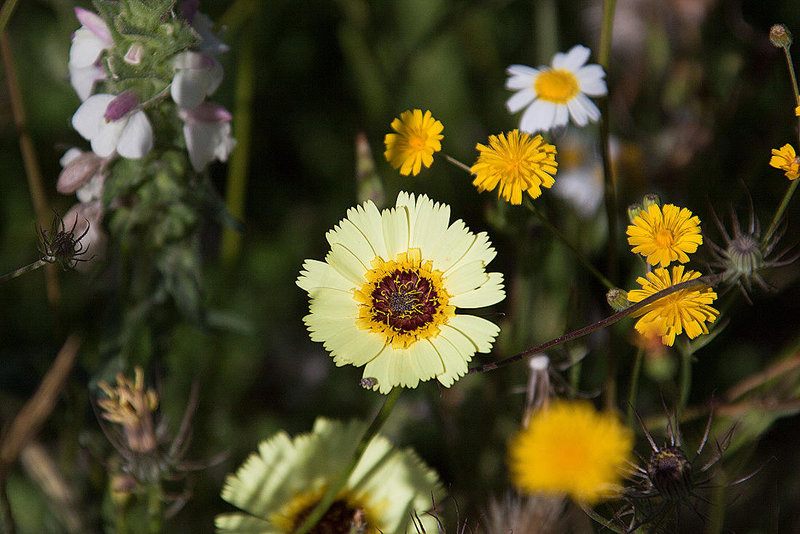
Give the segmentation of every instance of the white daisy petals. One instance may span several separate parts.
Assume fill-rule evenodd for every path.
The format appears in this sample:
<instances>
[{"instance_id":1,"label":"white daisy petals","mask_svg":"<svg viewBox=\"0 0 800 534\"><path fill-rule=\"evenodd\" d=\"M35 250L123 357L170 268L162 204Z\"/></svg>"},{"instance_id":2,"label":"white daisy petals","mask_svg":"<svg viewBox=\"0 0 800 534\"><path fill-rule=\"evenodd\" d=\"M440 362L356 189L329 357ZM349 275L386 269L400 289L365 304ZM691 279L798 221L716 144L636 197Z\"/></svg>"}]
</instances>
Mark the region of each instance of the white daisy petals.
<instances>
[{"instance_id":1,"label":"white daisy petals","mask_svg":"<svg viewBox=\"0 0 800 534\"><path fill-rule=\"evenodd\" d=\"M600 117L599 109L586 96L600 97L607 94L604 69L599 65L594 64L586 65L591 53L589 49L581 45L577 45L565 53L555 53L550 66L543 66L536 69L520 65L512 65L507 68L508 79L505 84L506 88L516 92L508 99L506 105L510 113L516 113L525 109L520 119L520 130L527 133L550 130L564 126L571 120L578 126L584 126L591 121L596 122Z\"/></svg>"}]
</instances>

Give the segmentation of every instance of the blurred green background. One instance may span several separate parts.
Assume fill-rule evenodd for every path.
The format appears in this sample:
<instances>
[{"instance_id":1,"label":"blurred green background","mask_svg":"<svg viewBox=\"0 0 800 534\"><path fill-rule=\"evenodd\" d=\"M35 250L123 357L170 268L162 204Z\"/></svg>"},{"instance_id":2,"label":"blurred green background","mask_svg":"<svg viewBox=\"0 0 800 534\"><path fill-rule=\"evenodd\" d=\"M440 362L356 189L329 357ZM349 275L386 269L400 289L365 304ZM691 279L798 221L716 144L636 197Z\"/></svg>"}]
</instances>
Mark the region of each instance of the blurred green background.
<instances>
[{"instance_id":1,"label":"blurred green background","mask_svg":"<svg viewBox=\"0 0 800 534\"><path fill-rule=\"evenodd\" d=\"M521 209L497 204L493 193L477 194L467 174L440 158L417 178L402 177L383 160L383 140L392 119L406 109L429 109L444 125L444 152L471 165L476 157L475 144L519 124L506 110L505 69L509 64L546 65L553 53L580 43L597 50L601 1L273 0L266 2L201 2L201 10L228 27L222 37L232 48L221 58L227 77L214 99L234 110L237 78L249 48L255 75L250 116L252 122L241 249L226 262L219 257L222 229L212 223L203 228L204 288L211 325L204 330L185 324L157 334L147 375L158 387L164 413L175 433L195 379L201 390L189 459L202 461L226 451L226 460L175 484L191 490L191 499L168 524L169 532L209 532L216 514L229 509L218 496L226 473L235 469L260 441L281 428L293 434L309 430L316 416L369 418L380 397L359 387L360 370L335 367L321 345L310 341L302 323L308 299L294 283L304 258L322 259L328 248L324 235L358 199L354 142L359 132L366 134L390 203L400 189L421 192L445 203L475 231L489 231L499 254L491 268L505 273L510 297L489 313L504 329L492 355L478 357L481 362L508 356L609 314L602 286L591 279L571 255ZM708 238L722 242L709 214L710 205L727 221L731 205L746 225L749 194L764 229L788 184L782 173L767 166L771 149L798 140L791 88L782 52L768 44L767 29L778 21L800 32L800 12L793 1L619 0L608 77L612 133L619 141L618 182L619 213L650 191L699 215ZM111 455L88 401L96 381L120 365L106 341L119 327L113 278L61 272L62 301L57 311L48 305L42 271L0 285L0 421L5 427L36 388L69 331L84 331L84 347L56 409L37 438L71 487L89 531L99 531L106 483L104 461ZM442 504L454 532L455 510L473 526L481 522L488 496L505 493L504 441L519 425L528 368L521 363L487 375L466 377L448 391L430 382L404 394L385 431L399 444L413 446L441 475L453 498ZM66 68L71 34L78 26L70 0L21 1L8 26L29 124L51 206L62 215L75 200L55 193L60 157L69 146L87 147L69 123L79 101L69 84ZM780 400L767 389L757 392L735 456L724 464L731 480L762 467L746 484L730 490L725 532L800 532L800 433L795 416L774 421L776 413L792 415L799 405L796 371L783 378ZM712 343L697 354L691 401L698 406L781 358L800 355L799 268L794 264L764 274L776 292L753 291L752 306L740 297L725 316L731 323ZM7 272L37 259L35 220L5 82L0 85L0 271ZM66 532L61 513L19 465L11 474L9 494L21 532ZM603 269L606 264L604 215L579 220L568 203L547 192L535 203ZM648 417L662 416L660 394L671 399L676 355L669 353L646 368L638 410ZM580 389L590 392L601 386L608 335L601 333L569 348L588 351ZM633 323L627 319L614 327L623 388L635 349L625 342ZM640 267L627 251L621 226L615 237L622 252L620 286L631 288ZM788 230L778 249L797 244L800 209L796 198L785 216ZM687 532L702 531L711 515L700 503L701 515L686 510ZM218 164L209 169L219 193L224 197L227 166ZM690 450L702 433L703 416L685 426ZM556 145L568 134L558 131L548 139ZM586 128L593 144L599 131L596 125ZM731 422L721 415L722 431Z\"/></svg>"}]
</instances>

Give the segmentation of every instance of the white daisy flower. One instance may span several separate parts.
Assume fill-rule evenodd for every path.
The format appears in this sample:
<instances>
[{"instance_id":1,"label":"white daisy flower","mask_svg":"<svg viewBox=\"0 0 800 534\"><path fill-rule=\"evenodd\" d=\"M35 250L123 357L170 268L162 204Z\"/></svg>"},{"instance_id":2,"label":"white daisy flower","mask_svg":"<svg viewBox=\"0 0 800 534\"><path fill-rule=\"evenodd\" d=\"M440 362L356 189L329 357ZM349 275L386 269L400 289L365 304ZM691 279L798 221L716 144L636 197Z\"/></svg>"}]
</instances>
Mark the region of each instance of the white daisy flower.
<instances>
[{"instance_id":1,"label":"white daisy flower","mask_svg":"<svg viewBox=\"0 0 800 534\"><path fill-rule=\"evenodd\" d=\"M607 94L604 69L598 64L585 65L590 55L590 49L581 45L576 45L567 53L556 53L551 63L552 67L542 66L537 69L521 65L512 65L506 70L509 77L506 82L506 88L517 92L506 102L509 112L515 113L527 107L521 118L520 130L530 133L550 130L557 127L566 125L570 117L575 124L582 127L590 121L596 122L600 117L600 110L587 96L603 96Z\"/></svg>"},{"instance_id":2,"label":"white daisy flower","mask_svg":"<svg viewBox=\"0 0 800 534\"><path fill-rule=\"evenodd\" d=\"M366 428L366 424L359 421L345 423L318 418L312 432L291 438L282 431L259 445L258 452L251 455L235 474L227 477L221 497L243 511L218 515L214 523L219 532L281 534L294 532L319 502L327 489L347 467ZM427 532L436 532L436 523L433 517L423 513L431 507L432 499L440 500L442 492L437 475L411 450L395 449L386 438L379 435L370 441L363 455L329 510L311 532L360 532L366 534L402 534L416 530L410 525L412 514L417 514Z\"/></svg>"},{"instance_id":3,"label":"white daisy flower","mask_svg":"<svg viewBox=\"0 0 800 534\"><path fill-rule=\"evenodd\" d=\"M304 318L312 340L323 342L337 365L364 366L363 378L376 380L374 388L386 394L395 386L416 387L419 382L435 378L447 388L467 372L467 364L476 352L488 353L500 329L493 323L475 315L456 314L456 308L479 308L497 303L505 297L502 273L486 273L486 266L497 255L485 233L473 234L460 219L450 224L450 207L436 202L423 195L418 197L401 191L393 208L379 212L371 200L349 210L345 219L325 236L332 247L325 261L307 260L296 283L310 295L310 314Z\"/></svg>"}]
</instances>

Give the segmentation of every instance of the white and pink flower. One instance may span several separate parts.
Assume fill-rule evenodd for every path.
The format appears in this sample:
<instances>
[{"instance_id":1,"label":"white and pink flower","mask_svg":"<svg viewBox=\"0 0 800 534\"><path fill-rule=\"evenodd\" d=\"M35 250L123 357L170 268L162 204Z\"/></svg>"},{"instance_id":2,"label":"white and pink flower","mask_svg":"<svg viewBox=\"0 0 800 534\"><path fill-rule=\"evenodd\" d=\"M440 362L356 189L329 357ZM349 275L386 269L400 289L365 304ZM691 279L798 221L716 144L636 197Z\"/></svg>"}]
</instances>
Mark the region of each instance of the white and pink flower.
<instances>
[{"instance_id":1,"label":"white and pink flower","mask_svg":"<svg viewBox=\"0 0 800 534\"><path fill-rule=\"evenodd\" d=\"M236 142L231 133L231 114L221 106L211 103L205 102L190 110L183 109L178 112L185 123L183 129L190 161L193 167L198 172L202 171L212 160L226 161Z\"/></svg>"},{"instance_id":2,"label":"white and pink flower","mask_svg":"<svg viewBox=\"0 0 800 534\"><path fill-rule=\"evenodd\" d=\"M113 47L114 43L108 27L104 21L96 14L76 6L75 10L76 16L82 25L73 35L70 51L69 64L70 82L82 101L87 99L92 93L95 83L107 77L107 72L100 59L102 52Z\"/></svg>"},{"instance_id":3,"label":"white and pink flower","mask_svg":"<svg viewBox=\"0 0 800 534\"><path fill-rule=\"evenodd\" d=\"M116 151L120 156L131 159L138 159L147 155L153 146L153 132L151 124L143 111L137 109L139 102L137 97L131 92L124 92L119 95L101 94L91 95L78 109L72 119L72 125L82 136L90 141L93 153L101 157L109 157Z\"/></svg>"}]
</instances>

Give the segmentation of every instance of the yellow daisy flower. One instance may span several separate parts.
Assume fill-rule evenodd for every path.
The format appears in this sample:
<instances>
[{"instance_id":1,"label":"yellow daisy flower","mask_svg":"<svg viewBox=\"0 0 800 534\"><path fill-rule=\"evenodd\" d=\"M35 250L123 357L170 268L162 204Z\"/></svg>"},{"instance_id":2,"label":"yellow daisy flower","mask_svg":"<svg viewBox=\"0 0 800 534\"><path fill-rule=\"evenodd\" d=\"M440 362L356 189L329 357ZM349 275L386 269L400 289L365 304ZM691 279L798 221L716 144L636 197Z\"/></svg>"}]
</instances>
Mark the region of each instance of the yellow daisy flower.
<instances>
[{"instance_id":1,"label":"yellow daisy flower","mask_svg":"<svg viewBox=\"0 0 800 534\"><path fill-rule=\"evenodd\" d=\"M364 366L363 377L377 380L374 388L386 394L395 386L416 387L419 382L435 378L447 388L467 372L467 364L476 352L488 353L499 330L494 323L476 316L456 313L456 308L479 308L497 303L505 297L502 273L486 273L486 266L496 255L485 233L473 234L460 219L450 224L450 206L434 202L424 195L418 197L401 191L393 208L379 212L371 200L349 210L345 219L326 235L331 248L324 262L307 260L296 283L310 295L310 313L304 319L312 340L323 342L337 365Z\"/></svg>"},{"instance_id":2,"label":"yellow daisy flower","mask_svg":"<svg viewBox=\"0 0 800 534\"><path fill-rule=\"evenodd\" d=\"M243 511L218 515L214 525L222 532L241 532L271 534L291 533L297 528L319 502L328 488L348 466L366 426L360 421L345 423L318 418L311 433L290 438L284 431L259 444L258 453L253 453L235 473L227 477L221 497ZM365 534L393 533L402 534L411 530L408 523L415 511L429 532L435 531L435 519L423 513L431 507L432 497L439 501L442 491L437 475L411 449L401 450L394 448L386 438L377 435L368 445L362 457L339 495L311 533L338 532L361 532Z\"/></svg>"},{"instance_id":3,"label":"yellow daisy flower","mask_svg":"<svg viewBox=\"0 0 800 534\"><path fill-rule=\"evenodd\" d=\"M632 432L611 413L599 413L587 401L557 401L531 419L529 426L513 437L509 445L509 465L512 482L523 493L537 493L566 494L577 501L592 504L614 495L619 489L622 469L630 458L634 441Z\"/></svg>"},{"instance_id":4,"label":"yellow daisy flower","mask_svg":"<svg viewBox=\"0 0 800 534\"><path fill-rule=\"evenodd\" d=\"M800 174L800 162L796 156L795 150L789 143L778 149L771 149L772 156L769 162L770 166L783 170L786 176L790 181L796 179Z\"/></svg>"},{"instance_id":5,"label":"yellow daisy flower","mask_svg":"<svg viewBox=\"0 0 800 534\"><path fill-rule=\"evenodd\" d=\"M521 204L523 191L527 192L533 199L541 195L541 187L550 188L554 182L552 175L556 173L557 167L555 146L545 143L541 135L532 136L515 129L508 133L508 137L504 134L489 136L489 146L478 143L476 148L480 153L477 161L470 169L475 176L473 183L480 192L493 190L498 186L498 197L502 196L504 200L516 205Z\"/></svg>"},{"instance_id":6,"label":"yellow daisy flower","mask_svg":"<svg viewBox=\"0 0 800 534\"><path fill-rule=\"evenodd\" d=\"M633 313L631 317L641 317L635 326L636 330L646 337L658 335L664 345L672 346L676 336L684 332L692 339L700 335L709 333L705 322L713 323L720 312L710 305L716 300L717 294L708 286L701 288L684 289L673 293ZM684 266L673 266L671 276L667 269L659 268L647 274L647 278L641 277L637 278L637 283L641 285L641 289L628 291L628 300L634 304L658 292L677 284L698 278L701 273L690 270L684 273Z\"/></svg>"},{"instance_id":7,"label":"yellow daisy flower","mask_svg":"<svg viewBox=\"0 0 800 534\"><path fill-rule=\"evenodd\" d=\"M663 208L654 203L646 209L641 210L638 215L627 228L628 242L633 247L632 252L640 254L646 258L647 263L664 267L677 260L681 263L689 261L688 253L694 253L703 241L699 225L701 220L696 216L692 216L692 212L686 208L680 208L671 204L664 205Z\"/></svg>"},{"instance_id":8,"label":"yellow daisy flower","mask_svg":"<svg viewBox=\"0 0 800 534\"><path fill-rule=\"evenodd\" d=\"M396 133L386 134L385 139L386 150L383 154L393 168L399 169L402 175L419 174L422 165L429 169L433 161L433 153L440 151L443 127L441 122L433 118L431 111L422 112L419 108L412 111L405 111L391 123L391 127Z\"/></svg>"}]
</instances>

